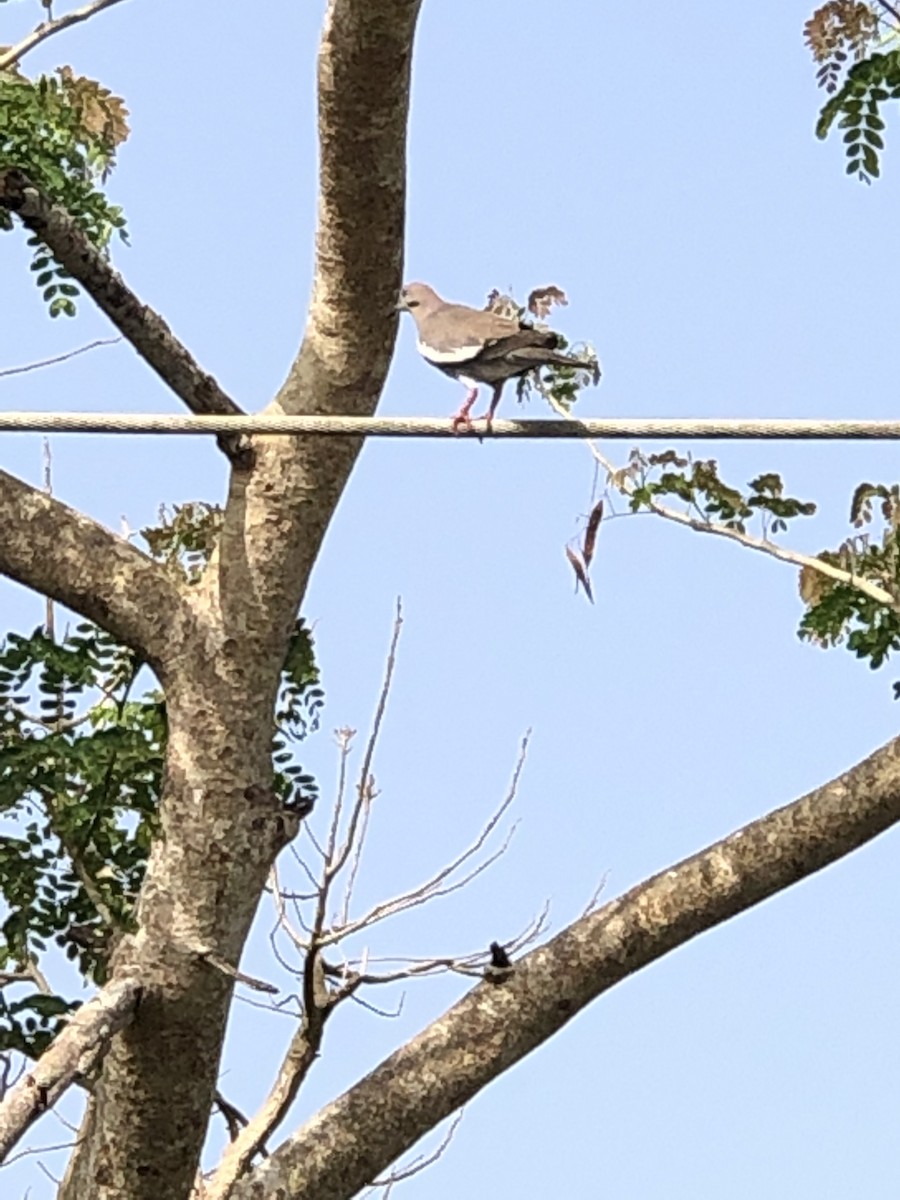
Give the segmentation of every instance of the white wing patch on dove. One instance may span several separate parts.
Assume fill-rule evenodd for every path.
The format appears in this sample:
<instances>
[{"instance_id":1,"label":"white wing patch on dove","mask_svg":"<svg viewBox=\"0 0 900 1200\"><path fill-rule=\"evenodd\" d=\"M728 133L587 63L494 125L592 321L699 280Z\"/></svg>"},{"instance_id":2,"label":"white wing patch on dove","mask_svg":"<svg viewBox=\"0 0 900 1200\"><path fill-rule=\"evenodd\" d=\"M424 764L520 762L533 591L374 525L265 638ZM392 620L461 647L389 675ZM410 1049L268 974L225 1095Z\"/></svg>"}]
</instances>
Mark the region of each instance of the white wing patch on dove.
<instances>
[{"instance_id":1,"label":"white wing patch on dove","mask_svg":"<svg viewBox=\"0 0 900 1200\"><path fill-rule=\"evenodd\" d=\"M484 348L484 343L480 341L453 347L449 349L439 349L429 345L419 338L417 342L417 348L422 356L431 364L461 364L469 361L479 354Z\"/></svg>"}]
</instances>

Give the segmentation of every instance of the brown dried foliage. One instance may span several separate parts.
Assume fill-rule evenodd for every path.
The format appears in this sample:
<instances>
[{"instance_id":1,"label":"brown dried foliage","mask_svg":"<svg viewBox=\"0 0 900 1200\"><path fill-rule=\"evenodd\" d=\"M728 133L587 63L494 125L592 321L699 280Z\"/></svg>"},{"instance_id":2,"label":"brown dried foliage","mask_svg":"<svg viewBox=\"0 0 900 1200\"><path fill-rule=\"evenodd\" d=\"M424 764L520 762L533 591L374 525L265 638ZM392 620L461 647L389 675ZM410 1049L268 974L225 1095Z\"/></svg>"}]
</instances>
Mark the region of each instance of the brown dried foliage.
<instances>
[{"instance_id":1,"label":"brown dried foliage","mask_svg":"<svg viewBox=\"0 0 900 1200\"><path fill-rule=\"evenodd\" d=\"M804 37L816 63L821 64L816 76L818 85L831 94L836 90L839 76L850 56L855 61L863 57L877 33L878 17L870 6L857 0L830 0L818 8L804 26Z\"/></svg>"}]
</instances>

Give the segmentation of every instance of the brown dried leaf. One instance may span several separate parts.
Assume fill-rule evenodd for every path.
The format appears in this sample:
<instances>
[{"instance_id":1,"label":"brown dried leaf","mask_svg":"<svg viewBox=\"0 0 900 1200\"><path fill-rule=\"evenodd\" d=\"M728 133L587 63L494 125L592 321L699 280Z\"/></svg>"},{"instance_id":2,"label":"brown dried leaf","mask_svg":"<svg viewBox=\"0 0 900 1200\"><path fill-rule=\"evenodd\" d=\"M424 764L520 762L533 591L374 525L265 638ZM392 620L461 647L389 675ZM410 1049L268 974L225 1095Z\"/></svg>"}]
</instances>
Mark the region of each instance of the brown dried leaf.
<instances>
[{"instance_id":1,"label":"brown dried leaf","mask_svg":"<svg viewBox=\"0 0 900 1200\"><path fill-rule=\"evenodd\" d=\"M530 312L539 319L545 318L555 304L562 306L568 305L568 300L563 290L554 285L548 285L533 290L528 297L527 307Z\"/></svg>"},{"instance_id":2,"label":"brown dried leaf","mask_svg":"<svg viewBox=\"0 0 900 1200\"><path fill-rule=\"evenodd\" d=\"M592 587L585 566L580 557L570 546L566 545L565 550L566 555L572 567L576 577L576 592L580 582L589 601L593 604Z\"/></svg>"},{"instance_id":3,"label":"brown dried leaf","mask_svg":"<svg viewBox=\"0 0 900 1200\"><path fill-rule=\"evenodd\" d=\"M801 569L799 575L799 591L801 599L807 606L812 607L816 606L832 588L834 584L832 580L813 567L805 565Z\"/></svg>"},{"instance_id":4,"label":"brown dried leaf","mask_svg":"<svg viewBox=\"0 0 900 1200\"><path fill-rule=\"evenodd\" d=\"M594 554L597 534L601 523L604 509L604 502L602 497L595 505L590 514L585 531L582 550L585 567L589 568Z\"/></svg>"},{"instance_id":5,"label":"brown dried leaf","mask_svg":"<svg viewBox=\"0 0 900 1200\"><path fill-rule=\"evenodd\" d=\"M502 293L495 287L488 296L485 309L512 320L519 320L522 313L521 307L513 297Z\"/></svg>"},{"instance_id":6,"label":"brown dried leaf","mask_svg":"<svg viewBox=\"0 0 900 1200\"><path fill-rule=\"evenodd\" d=\"M125 141L131 131L127 122L128 111L122 99L112 94L110 90L93 80L75 75L71 67L65 66L59 69L60 81L69 101L78 112L85 130L92 135L101 139L111 150Z\"/></svg>"}]
</instances>

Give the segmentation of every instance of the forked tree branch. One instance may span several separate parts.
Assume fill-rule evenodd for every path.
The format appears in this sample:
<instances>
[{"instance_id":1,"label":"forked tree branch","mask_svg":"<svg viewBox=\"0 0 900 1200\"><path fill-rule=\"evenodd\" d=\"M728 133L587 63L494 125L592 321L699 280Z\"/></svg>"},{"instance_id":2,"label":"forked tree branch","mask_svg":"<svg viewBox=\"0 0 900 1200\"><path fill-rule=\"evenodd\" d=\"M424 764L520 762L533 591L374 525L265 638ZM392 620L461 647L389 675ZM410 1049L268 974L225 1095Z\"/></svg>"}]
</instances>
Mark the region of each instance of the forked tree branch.
<instances>
[{"instance_id":1,"label":"forked tree branch","mask_svg":"<svg viewBox=\"0 0 900 1200\"><path fill-rule=\"evenodd\" d=\"M24 55L52 36L76 24L84 21L102 11L120 2L120 0L91 0L93 1L60 17L40 24L36 29L19 43L0 54L0 71L6 70L21 60Z\"/></svg>"},{"instance_id":2,"label":"forked tree branch","mask_svg":"<svg viewBox=\"0 0 900 1200\"><path fill-rule=\"evenodd\" d=\"M172 641L173 624L183 602L175 584L162 567L125 540L52 497L6 473L0 471L0 516L3 532L0 542L0 573L60 603L97 624L139 652L157 667Z\"/></svg>"},{"instance_id":3,"label":"forked tree branch","mask_svg":"<svg viewBox=\"0 0 900 1200\"><path fill-rule=\"evenodd\" d=\"M100 308L137 352L195 415L242 415L242 409L197 362L160 316L131 291L105 255L93 245L78 224L64 208L54 204L17 168L0 171L0 207L15 213L27 228L47 245L56 259L84 288ZM220 442L233 459L247 448L238 445L239 436L222 435Z\"/></svg>"},{"instance_id":4,"label":"forked tree branch","mask_svg":"<svg viewBox=\"0 0 900 1200\"><path fill-rule=\"evenodd\" d=\"M428 1132L521 1058L548 1039L592 1000L633 973L705 931L747 909L854 850L900 820L900 739L896 739L838 778L648 880L574 924L517 963L505 983L478 985L449 1011L318 1114L235 1187L230 1200L348 1200Z\"/></svg>"},{"instance_id":5,"label":"forked tree branch","mask_svg":"<svg viewBox=\"0 0 900 1200\"><path fill-rule=\"evenodd\" d=\"M0 1103L0 1164L6 1158L14 1145L35 1120L51 1107L74 1081L85 1077L102 1053L111 1036L131 1020L142 990L137 978L126 978L113 981L78 1009L39 1060L9 1091Z\"/></svg>"},{"instance_id":6,"label":"forked tree branch","mask_svg":"<svg viewBox=\"0 0 900 1200\"><path fill-rule=\"evenodd\" d=\"M402 281L406 180L406 138L413 37L421 0L331 0L326 14L318 58L319 199L314 283L303 343L287 379L269 409L274 413L372 415L380 397L397 332L396 298ZM256 466L251 476L234 474L220 543L219 570L229 578L224 590L267 595L269 601L259 625L281 630L291 621L304 592L322 540L362 444L361 438L338 439L326 449L310 438L284 442L255 437Z\"/></svg>"}]
</instances>

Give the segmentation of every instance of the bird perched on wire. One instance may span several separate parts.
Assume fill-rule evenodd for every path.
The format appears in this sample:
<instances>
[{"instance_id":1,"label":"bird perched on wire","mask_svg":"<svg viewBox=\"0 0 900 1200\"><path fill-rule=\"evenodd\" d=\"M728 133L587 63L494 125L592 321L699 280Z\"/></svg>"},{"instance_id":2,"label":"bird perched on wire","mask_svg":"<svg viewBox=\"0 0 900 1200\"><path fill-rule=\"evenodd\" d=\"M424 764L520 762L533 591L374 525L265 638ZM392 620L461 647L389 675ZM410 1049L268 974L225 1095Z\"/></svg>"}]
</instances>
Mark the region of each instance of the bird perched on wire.
<instances>
[{"instance_id":1,"label":"bird perched on wire","mask_svg":"<svg viewBox=\"0 0 900 1200\"><path fill-rule=\"evenodd\" d=\"M561 353L562 337L552 331L489 308L484 310L445 301L426 283L407 283L401 290L397 308L411 313L417 325L419 351L425 360L446 374L463 382L467 388L466 398L453 418L453 429L471 429L471 410L477 398L480 384L490 385L493 390L485 418L488 432L506 381L549 366L567 367L589 371L596 383L600 373L596 357Z\"/></svg>"}]
</instances>

